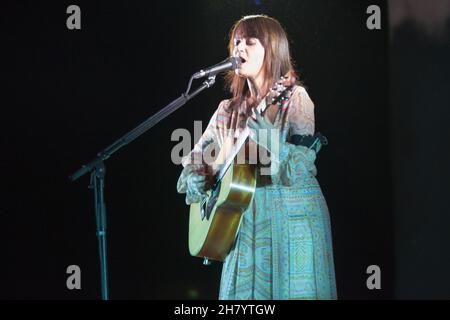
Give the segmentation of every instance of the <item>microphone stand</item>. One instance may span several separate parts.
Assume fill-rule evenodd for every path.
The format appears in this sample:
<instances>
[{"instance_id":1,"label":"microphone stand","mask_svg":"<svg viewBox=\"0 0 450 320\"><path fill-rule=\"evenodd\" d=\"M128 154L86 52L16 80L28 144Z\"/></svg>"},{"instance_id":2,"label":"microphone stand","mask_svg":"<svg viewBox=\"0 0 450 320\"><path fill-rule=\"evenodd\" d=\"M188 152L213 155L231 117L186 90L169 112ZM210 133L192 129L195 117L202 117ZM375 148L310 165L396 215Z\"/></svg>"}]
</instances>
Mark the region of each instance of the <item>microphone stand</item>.
<instances>
[{"instance_id":1,"label":"microphone stand","mask_svg":"<svg viewBox=\"0 0 450 320\"><path fill-rule=\"evenodd\" d=\"M68 178L73 182L87 173L91 172L91 178L89 188L93 189L94 193L96 224L96 232L98 240L100 269L101 279L101 292L103 301L109 299L107 270L106 231L106 208L104 198L104 184L106 171L104 161L121 148L134 140L175 111L202 91L212 86L215 82L215 74L206 79L201 86L193 92L189 93L194 76L191 77L186 92L163 108L158 112L103 150L97 153L97 156L91 161L84 165Z\"/></svg>"}]
</instances>

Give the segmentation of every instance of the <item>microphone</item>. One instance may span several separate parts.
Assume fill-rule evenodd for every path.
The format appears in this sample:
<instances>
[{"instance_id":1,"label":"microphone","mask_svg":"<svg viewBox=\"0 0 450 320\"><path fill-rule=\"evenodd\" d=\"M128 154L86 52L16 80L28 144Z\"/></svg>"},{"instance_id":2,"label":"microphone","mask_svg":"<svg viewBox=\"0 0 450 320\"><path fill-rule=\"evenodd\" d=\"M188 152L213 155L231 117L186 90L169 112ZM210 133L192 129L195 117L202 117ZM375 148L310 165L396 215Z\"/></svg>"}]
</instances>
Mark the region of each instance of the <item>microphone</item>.
<instances>
[{"instance_id":1,"label":"microphone","mask_svg":"<svg viewBox=\"0 0 450 320\"><path fill-rule=\"evenodd\" d=\"M202 78L208 76L213 76L223 71L232 70L238 68L241 63L241 58L239 57L230 57L219 63L211 67L204 69L201 70L193 75L193 78L196 79Z\"/></svg>"}]
</instances>

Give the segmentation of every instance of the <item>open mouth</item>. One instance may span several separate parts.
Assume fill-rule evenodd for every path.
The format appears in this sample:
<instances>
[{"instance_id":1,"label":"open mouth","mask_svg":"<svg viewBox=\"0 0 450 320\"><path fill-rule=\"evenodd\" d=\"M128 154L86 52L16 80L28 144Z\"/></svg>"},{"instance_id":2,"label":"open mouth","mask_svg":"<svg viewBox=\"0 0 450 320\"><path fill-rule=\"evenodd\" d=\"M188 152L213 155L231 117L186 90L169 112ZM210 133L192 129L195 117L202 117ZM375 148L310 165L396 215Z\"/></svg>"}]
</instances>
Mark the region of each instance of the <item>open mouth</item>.
<instances>
[{"instance_id":1,"label":"open mouth","mask_svg":"<svg viewBox=\"0 0 450 320\"><path fill-rule=\"evenodd\" d=\"M245 63L247 61L245 59L241 57L241 64Z\"/></svg>"}]
</instances>

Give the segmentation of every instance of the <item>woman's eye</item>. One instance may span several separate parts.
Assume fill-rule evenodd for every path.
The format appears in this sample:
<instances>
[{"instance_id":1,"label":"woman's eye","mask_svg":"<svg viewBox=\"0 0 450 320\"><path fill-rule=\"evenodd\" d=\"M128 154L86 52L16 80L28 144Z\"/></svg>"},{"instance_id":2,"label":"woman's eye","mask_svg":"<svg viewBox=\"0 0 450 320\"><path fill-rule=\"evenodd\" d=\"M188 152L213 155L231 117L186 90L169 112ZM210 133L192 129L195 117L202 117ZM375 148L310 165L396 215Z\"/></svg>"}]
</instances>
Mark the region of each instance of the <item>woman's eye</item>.
<instances>
[{"instance_id":1,"label":"woman's eye","mask_svg":"<svg viewBox=\"0 0 450 320\"><path fill-rule=\"evenodd\" d=\"M246 45L251 46L256 44L256 39L244 39ZM238 44L240 44L242 40L240 39L234 41L234 46L236 47L240 45Z\"/></svg>"}]
</instances>

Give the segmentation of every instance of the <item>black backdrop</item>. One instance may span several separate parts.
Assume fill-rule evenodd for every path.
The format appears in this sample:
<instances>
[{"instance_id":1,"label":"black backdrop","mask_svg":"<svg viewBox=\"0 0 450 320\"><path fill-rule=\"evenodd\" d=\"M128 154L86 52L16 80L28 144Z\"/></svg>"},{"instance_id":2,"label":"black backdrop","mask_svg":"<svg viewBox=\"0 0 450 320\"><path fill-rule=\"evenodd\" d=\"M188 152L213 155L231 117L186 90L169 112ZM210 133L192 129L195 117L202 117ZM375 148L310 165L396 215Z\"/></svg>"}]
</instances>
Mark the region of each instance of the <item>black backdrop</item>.
<instances>
[{"instance_id":1,"label":"black backdrop","mask_svg":"<svg viewBox=\"0 0 450 320\"><path fill-rule=\"evenodd\" d=\"M382 30L371 31L366 28L366 6L377 3L387 13L386 1L201 1L141 1L137 2L80 1L82 30L71 31L66 28L66 8L72 1L2 3L2 50L6 55L2 62L3 85L2 110L1 204L2 272L1 298L70 299L95 299L100 297L98 257L92 192L87 187L90 180L87 176L72 184L67 177L102 149L182 93L191 74L199 69L222 60L226 55L227 36L232 23L246 14L265 13L278 19L285 27L290 37L294 59L316 107L316 128L328 137L330 144L322 150L318 160L318 177L331 213L338 294L343 299L365 299L394 298L395 251L391 145L393 133L390 126L387 16L383 13ZM221 264L203 267L200 259L189 256L187 245L188 211L183 196L176 193L176 182L181 168L171 163L172 132L179 127L193 132L193 120L208 121L220 100L228 96L220 78L216 85L175 113L107 161L106 195L108 218L108 252L110 292L111 299L217 299ZM373 264L381 266L383 289L371 291L366 288L366 268ZM82 272L82 289L71 291L66 288L66 267L73 264L79 265Z\"/></svg>"},{"instance_id":2,"label":"black backdrop","mask_svg":"<svg viewBox=\"0 0 450 320\"><path fill-rule=\"evenodd\" d=\"M448 58L450 54L450 1L434 1L435 6L415 1L412 9L422 8L426 12L434 14L434 19L426 18L433 23L425 26L418 22L426 15L422 14L416 19L406 19L392 30L390 50L390 86L391 106L390 115L392 162L392 169L395 221L395 297L403 299L450 299L450 246L450 211L448 201L450 186L450 152L448 140L450 136L449 124L450 120L450 66ZM447 17L443 21L438 16ZM446 16L441 12L447 12Z\"/></svg>"}]
</instances>

